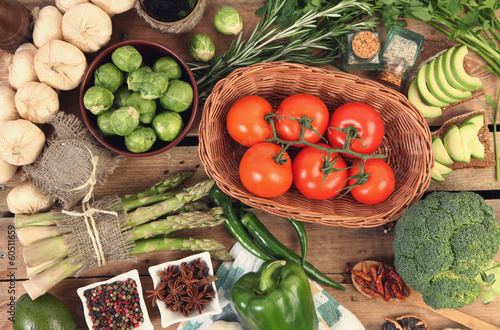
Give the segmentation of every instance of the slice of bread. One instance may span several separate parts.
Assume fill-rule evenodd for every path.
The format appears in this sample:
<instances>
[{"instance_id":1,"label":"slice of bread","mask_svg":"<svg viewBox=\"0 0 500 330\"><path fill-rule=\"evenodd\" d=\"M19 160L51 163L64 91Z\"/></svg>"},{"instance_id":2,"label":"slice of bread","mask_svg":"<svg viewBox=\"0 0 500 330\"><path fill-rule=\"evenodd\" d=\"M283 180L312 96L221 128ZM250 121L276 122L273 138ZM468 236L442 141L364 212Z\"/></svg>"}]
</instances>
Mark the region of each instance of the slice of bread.
<instances>
[{"instance_id":1,"label":"slice of bread","mask_svg":"<svg viewBox=\"0 0 500 330\"><path fill-rule=\"evenodd\" d=\"M478 135L480 142L484 145L485 149L485 156L482 160L471 158L470 163L456 162L449 167L454 170L464 168L483 168L495 166L495 158L492 146L490 140L490 132L487 125L486 120L486 110L477 110L465 114L454 117L445 122L436 132L432 132L432 136L436 136L442 139L450 127L454 125L458 126L464 122L467 118L477 114L483 114L484 119L483 121L483 125L480 129Z\"/></svg>"}]
</instances>

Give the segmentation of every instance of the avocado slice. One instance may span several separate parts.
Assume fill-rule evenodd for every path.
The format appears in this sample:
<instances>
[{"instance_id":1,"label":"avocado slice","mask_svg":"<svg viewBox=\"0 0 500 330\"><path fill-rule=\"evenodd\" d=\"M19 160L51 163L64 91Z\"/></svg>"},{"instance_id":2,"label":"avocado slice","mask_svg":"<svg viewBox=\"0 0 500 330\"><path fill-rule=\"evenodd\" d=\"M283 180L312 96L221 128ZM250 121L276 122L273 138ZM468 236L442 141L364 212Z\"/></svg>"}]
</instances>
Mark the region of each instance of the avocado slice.
<instances>
[{"instance_id":1,"label":"avocado slice","mask_svg":"<svg viewBox=\"0 0 500 330\"><path fill-rule=\"evenodd\" d=\"M453 161L446 150L443 143L442 139L436 136L433 136L432 143L432 145L434 156L435 161L443 165L450 166L453 164Z\"/></svg>"},{"instance_id":2,"label":"avocado slice","mask_svg":"<svg viewBox=\"0 0 500 330\"><path fill-rule=\"evenodd\" d=\"M441 101L434 96L429 90L426 81L426 74L428 67L428 63L425 63L420 69L417 75L417 85L420 95L425 102L429 105L439 107L444 107L449 105L451 103Z\"/></svg>"},{"instance_id":3,"label":"avocado slice","mask_svg":"<svg viewBox=\"0 0 500 330\"><path fill-rule=\"evenodd\" d=\"M425 103L421 98L418 90L417 83L416 79L414 79L410 84L408 91L408 99L422 114L426 118L433 118L438 117L442 115L442 111L440 107L432 106Z\"/></svg>"},{"instance_id":4,"label":"avocado slice","mask_svg":"<svg viewBox=\"0 0 500 330\"><path fill-rule=\"evenodd\" d=\"M463 142L460 130L459 130L458 126L454 125L447 130L443 138L443 143L446 150L451 158L455 161L462 162L466 162L465 150L464 149Z\"/></svg>"},{"instance_id":5,"label":"avocado slice","mask_svg":"<svg viewBox=\"0 0 500 330\"><path fill-rule=\"evenodd\" d=\"M476 131L475 125L472 123L466 123L468 124L464 124L460 125L459 129L462 140L462 142L464 153L465 159L464 163L469 163L472 153L472 147L476 145L475 144L474 140L477 140L479 142Z\"/></svg>"},{"instance_id":6,"label":"avocado slice","mask_svg":"<svg viewBox=\"0 0 500 330\"><path fill-rule=\"evenodd\" d=\"M441 89L443 93L457 100L456 102L469 98L473 94L469 91L461 90L454 87L450 84L446 78L445 73L444 60L445 62L445 54L441 54L438 58L435 59L436 63L434 69L436 81L438 85Z\"/></svg>"},{"instance_id":7,"label":"avocado slice","mask_svg":"<svg viewBox=\"0 0 500 330\"><path fill-rule=\"evenodd\" d=\"M449 104L457 102L461 100L461 99L448 96L442 89L437 80L436 71L436 59L432 59L428 64L428 67L426 71L426 83L429 90L437 99L443 102L449 103Z\"/></svg>"},{"instance_id":8,"label":"avocado slice","mask_svg":"<svg viewBox=\"0 0 500 330\"><path fill-rule=\"evenodd\" d=\"M484 146L480 141L478 137L479 130L480 130L484 123L484 114L477 114L467 118L460 126L471 124L472 123L475 128L475 136L469 144L471 151L471 157L478 159L484 159L485 155L485 150Z\"/></svg>"},{"instance_id":9,"label":"avocado slice","mask_svg":"<svg viewBox=\"0 0 500 330\"><path fill-rule=\"evenodd\" d=\"M459 47L454 50L451 56L451 67L453 75L458 82L462 85L466 87L465 90L473 91L479 89L483 87L481 80L479 78L470 76L464 69L464 59L468 52L468 48L464 45Z\"/></svg>"},{"instance_id":10,"label":"avocado slice","mask_svg":"<svg viewBox=\"0 0 500 330\"><path fill-rule=\"evenodd\" d=\"M431 179L436 180L434 181L442 182L444 181L444 177L440 174L436 166L437 162L435 162L433 169L431 172Z\"/></svg>"},{"instance_id":11,"label":"avocado slice","mask_svg":"<svg viewBox=\"0 0 500 330\"><path fill-rule=\"evenodd\" d=\"M444 177L452 172L452 169L437 162L434 162L434 166L432 171L431 174L431 178L435 180L440 182L444 181Z\"/></svg>"},{"instance_id":12,"label":"avocado slice","mask_svg":"<svg viewBox=\"0 0 500 330\"><path fill-rule=\"evenodd\" d=\"M445 76L450 85L457 89L462 90L466 90L468 89L464 86L454 77L452 68L451 59L452 55L455 50L455 47L450 47L443 55L443 67Z\"/></svg>"}]
</instances>

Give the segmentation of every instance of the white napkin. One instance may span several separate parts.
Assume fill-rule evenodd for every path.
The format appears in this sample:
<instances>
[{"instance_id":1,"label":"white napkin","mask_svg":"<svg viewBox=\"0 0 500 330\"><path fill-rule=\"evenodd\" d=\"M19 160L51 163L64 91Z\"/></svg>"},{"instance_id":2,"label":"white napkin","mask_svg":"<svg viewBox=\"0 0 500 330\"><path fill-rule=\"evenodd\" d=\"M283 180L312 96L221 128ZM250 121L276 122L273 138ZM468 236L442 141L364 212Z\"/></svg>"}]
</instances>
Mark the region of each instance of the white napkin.
<instances>
[{"instance_id":1,"label":"white napkin","mask_svg":"<svg viewBox=\"0 0 500 330\"><path fill-rule=\"evenodd\" d=\"M214 283L218 289L219 300L222 308L222 313L210 316L200 316L199 318L180 323L178 330L206 330L210 324L218 320L222 320L230 322L238 322L244 325L230 300L230 293L232 288L238 279L244 274L248 272L257 272L262 265L263 261L250 253L237 242L229 252L235 261L229 262L225 262L220 265L215 276L219 279ZM319 322L319 330L324 330L328 329L335 330L364 330L365 328L361 323L351 312L341 305L334 299L314 281L309 280Z\"/></svg>"}]
</instances>

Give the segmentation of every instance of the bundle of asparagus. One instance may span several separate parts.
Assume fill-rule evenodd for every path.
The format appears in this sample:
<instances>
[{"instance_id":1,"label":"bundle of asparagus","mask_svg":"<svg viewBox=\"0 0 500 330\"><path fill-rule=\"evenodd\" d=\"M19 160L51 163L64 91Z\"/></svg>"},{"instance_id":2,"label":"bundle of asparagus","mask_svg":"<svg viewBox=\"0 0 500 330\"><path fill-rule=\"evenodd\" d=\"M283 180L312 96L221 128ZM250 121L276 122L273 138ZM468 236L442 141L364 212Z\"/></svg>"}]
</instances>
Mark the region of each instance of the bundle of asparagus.
<instances>
[{"instance_id":1,"label":"bundle of asparagus","mask_svg":"<svg viewBox=\"0 0 500 330\"><path fill-rule=\"evenodd\" d=\"M130 236L135 244L130 254L134 255L161 250L175 250L206 251L210 252L213 258L220 260L231 260L230 256L221 243L214 239L171 237L164 236L176 230L191 228L216 226L225 221L222 208L218 207L210 208L198 199L207 195L214 182L210 179L199 183L191 187L172 192L170 190L176 187L192 174L192 172L181 172L168 177L147 190L137 194L121 196L121 204L126 211L126 234ZM81 258L72 248L72 235L61 232L57 225L61 212L48 212L32 215L16 215L15 222L17 235L24 248L23 255L29 279L23 283L27 293L34 299L46 292L59 282L69 276L75 275L82 267Z\"/></svg>"}]
</instances>

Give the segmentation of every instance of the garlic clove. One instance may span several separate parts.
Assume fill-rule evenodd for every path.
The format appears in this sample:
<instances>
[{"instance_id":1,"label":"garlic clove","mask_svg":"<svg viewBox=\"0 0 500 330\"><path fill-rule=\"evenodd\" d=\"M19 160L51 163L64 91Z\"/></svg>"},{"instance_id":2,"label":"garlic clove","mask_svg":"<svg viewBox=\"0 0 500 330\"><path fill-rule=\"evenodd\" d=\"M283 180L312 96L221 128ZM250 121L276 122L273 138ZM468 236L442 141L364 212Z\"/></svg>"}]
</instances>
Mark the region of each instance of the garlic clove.
<instances>
[{"instance_id":1,"label":"garlic clove","mask_svg":"<svg viewBox=\"0 0 500 330\"><path fill-rule=\"evenodd\" d=\"M15 97L15 101L17 109L21 117L34 123L39 123L41 124L49 122L59 110L59 101L57 92L45 83L35 82L30 82L21 86L17 91Z\"/></svg>"},{"instance_id":2,"label":"garlic clove","mask_svg":"<svg viewBox=\"0 0 500 330\"><path fill-rule=\"evenodd\" d=\"M21 117L17 110L15 103L15 96L16 92L8 85L4 83L5 84L0 84L0 124L7 121L15 120L21 118Z\"/></svg>"},{"instance_id":3,"label":"garlic clove","mask_svg":"<svg viewBox=\"0 0 500 330\"><path fill-rule=\"evenodd\" d=\"M71 8L79 4L86 3L90 2L90 0L55 0L55 4L56 6L60 11L60 12L64 14L65 13Z\"/></svg>"},{"instance_id":4,"label":"garlic clove","mask_svg":"<svg viewBox=\"0 0 500 330\"><path fill-rule=\"evenodd\" d=\"M91 2L98 6L102 9L109 15L111 16L125 12L131 9L135 6L136 0L91 0Z\"/></svg>"},{"instance_id":5,"label":"garlic clove","mask_svg":"<svg viewBox=\"0 0 500 330\"><path fill-rule=\"evenodd\" d=\"M31 181L26 181L19 184L12 189L7 196L7 204L9 211L15 214L33 214L50 209L54 204L53 200Z\"/></svg>"},{"instance_id":6,"label":"garlic clove","mask_svg":"<svg viewBox=\"0 0 500 330\"><path fill-rule=\"evenodd\" d=\"M13 165L21 166L35 162L43 149L45 142L45 134L36 125L25 119L19 119L11 121L7 121L0 125L0 158Z\"/></svg>"},{"instance_id":7,"label":"garlic clove","mask_svg":"<svg viewBox=\"0 0 500 330\"><path fill-rule=\"evenodd\" d=\"M89 53L95 52L110 41L112 30L112 22L110 17L104 10L93 4L89 3L85 3L73 7L64 14L62 24L64 39L68 42L76 46L84 52Z\"/></svg>"},{"instance_id":8,"label":"garlic clove","mask_svg":"<svg viewBox=\"0 0 500 330\"><path fill-rule=\"evenodd\" d=\"M8 67L9 75L9 83L13 89L17 89L25 83L33 81L39 81L34 67L34 55L37 50L37 48L34 44L30 43L25 43L18 47L15 53L12 58Z\"/></svg>"},{"instance_id":9,"label":"garlic clove","mask_svg":"<svg viewBox=\"0 0 500 330\"><path fill-rule=\"evenodd\" d=\"M63 40L62 25L62 15L60 11L54 6L49 5L44 7L40 9L38 7L34 9L32 13L34 21L33 33L32 35L34 44L39 48L51 40Z\"/></svg>"},{"instance_id":10,"label":"garlic clove","mask_svg":"<svg viewBox=\"0 0 500 330\"><path fill-rule=\"evenodd\" d=\"M18 166L10 164L4 160L0 158L0 184L4 184L10 181L15 175L17 171Z\"/></svg>"},{"instance_id":11,"label":"garlic clove","mask_svg":"<svg viewBox=\"0 0 500 330\"><path fill-rule=\"evenodd\" d=\"M73 45L67 42L58 40L51 40L36 51L34 58L34 64L36 72L40 81L45 83L53 88L60 90L70 90L76 88L80 83L87 67L86 57L80 49Z\"/></svg>"}]
</instances>

